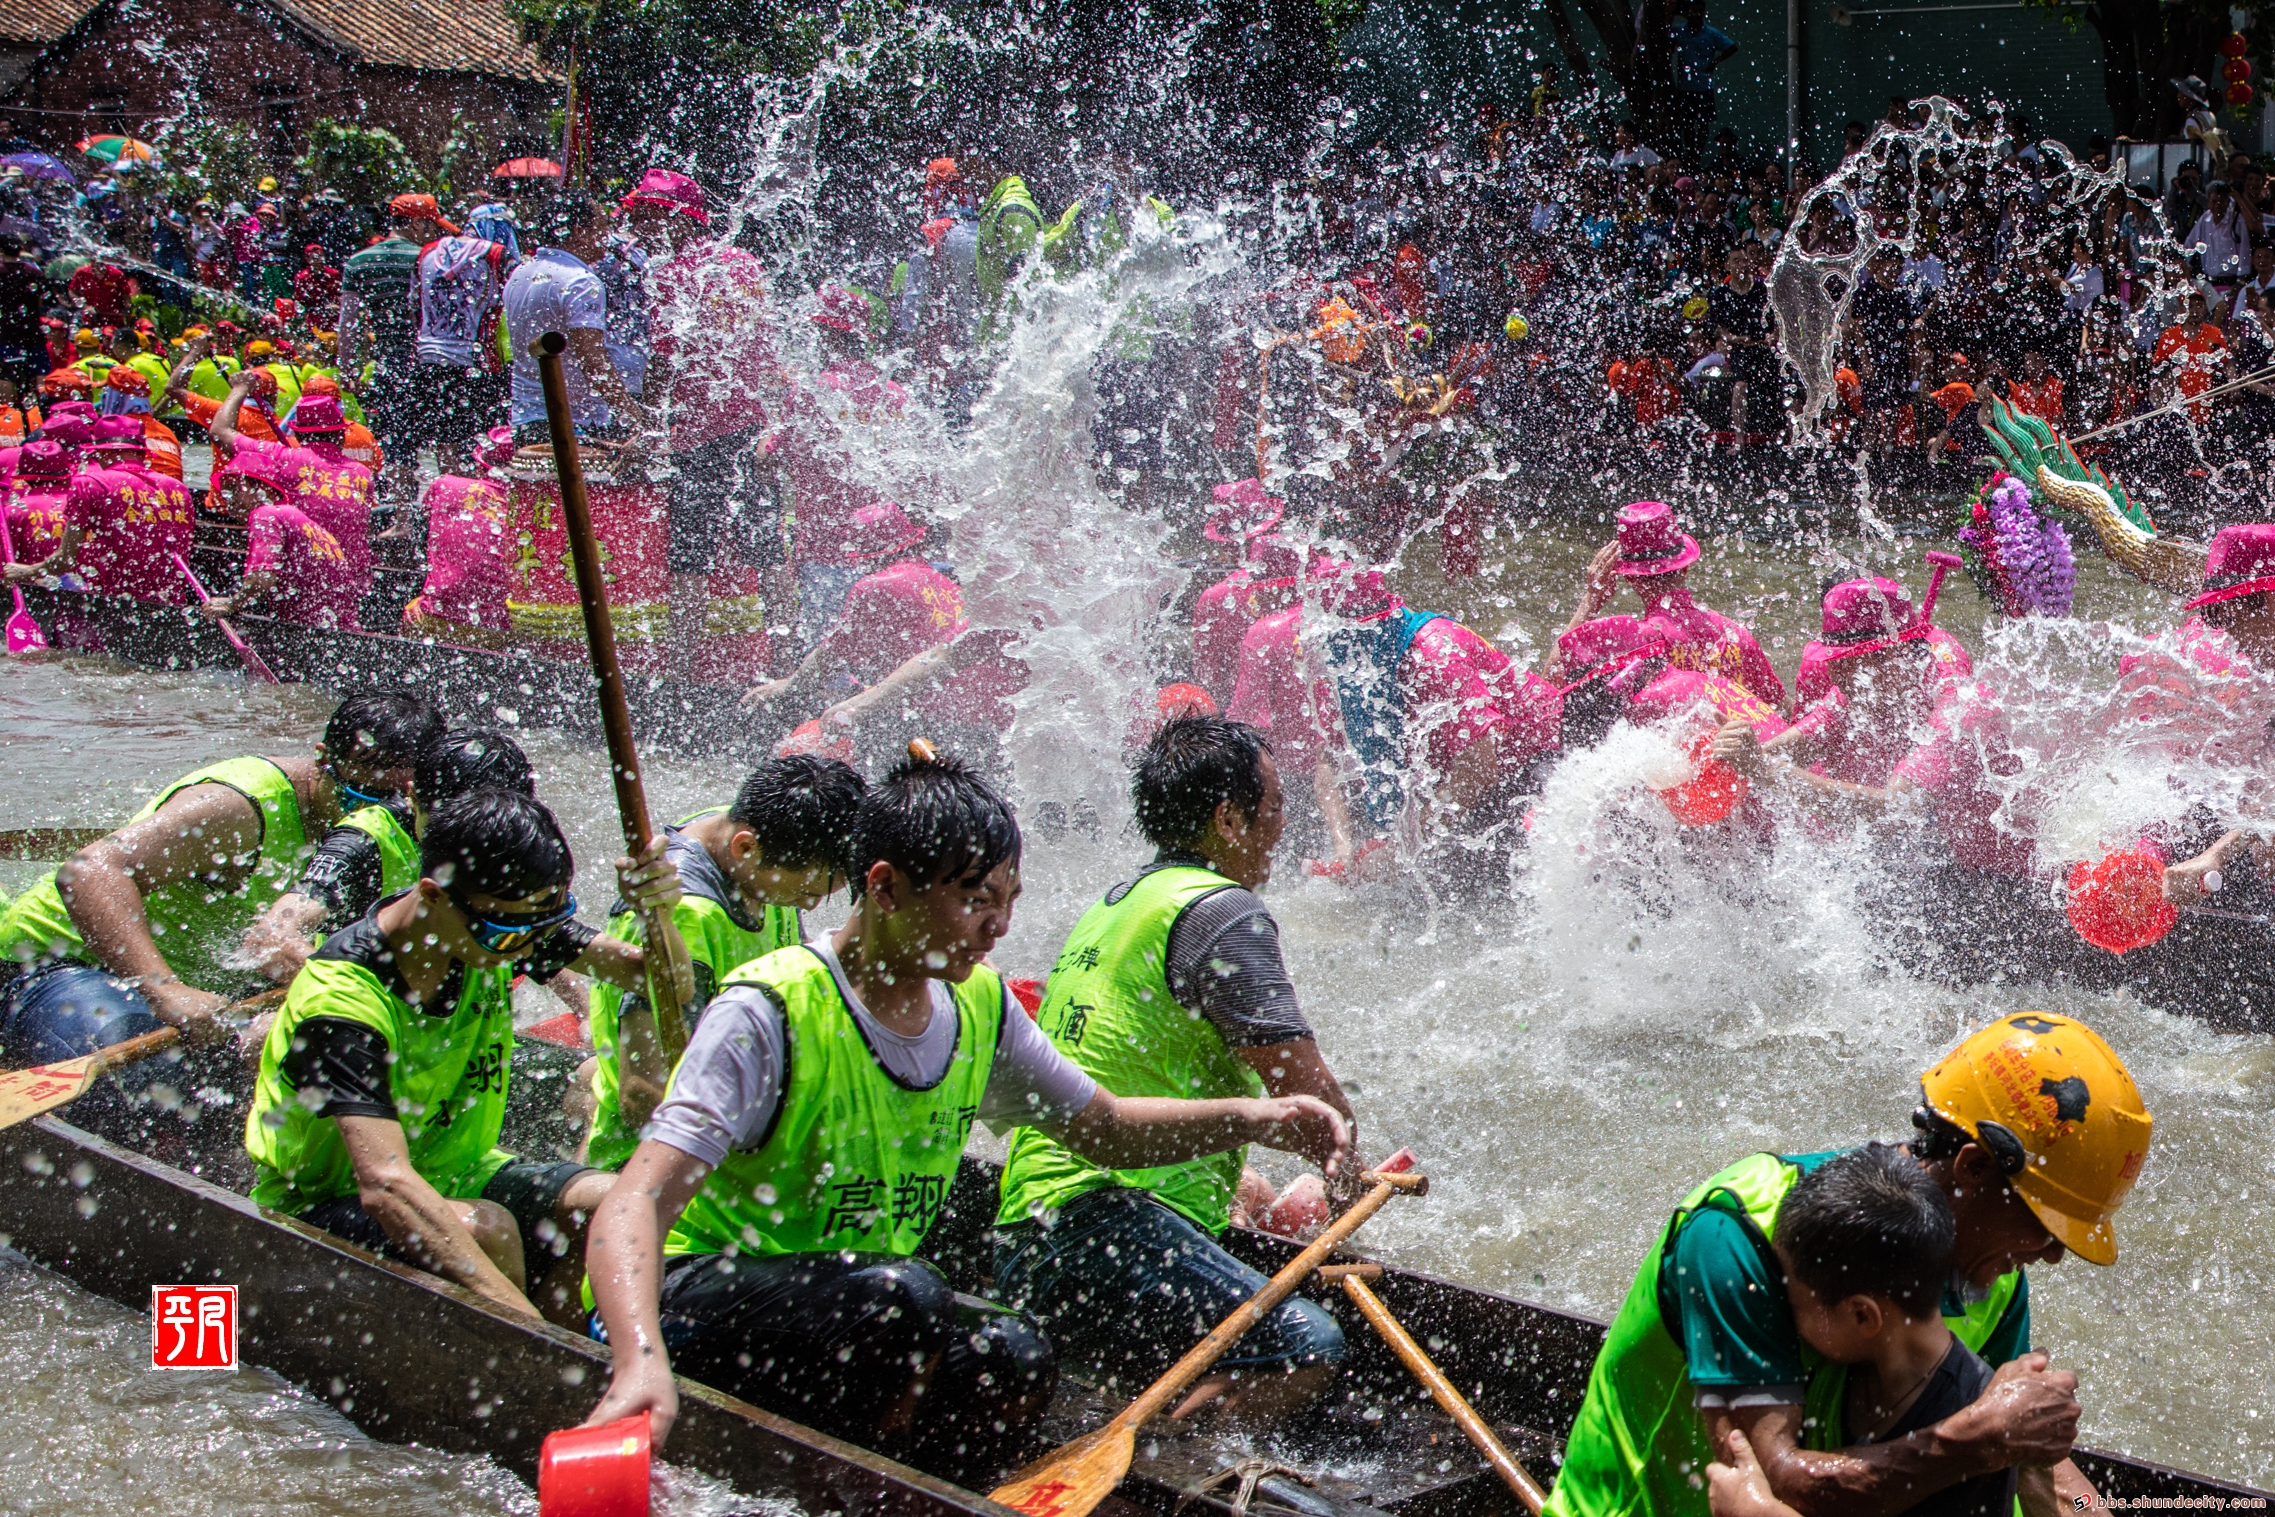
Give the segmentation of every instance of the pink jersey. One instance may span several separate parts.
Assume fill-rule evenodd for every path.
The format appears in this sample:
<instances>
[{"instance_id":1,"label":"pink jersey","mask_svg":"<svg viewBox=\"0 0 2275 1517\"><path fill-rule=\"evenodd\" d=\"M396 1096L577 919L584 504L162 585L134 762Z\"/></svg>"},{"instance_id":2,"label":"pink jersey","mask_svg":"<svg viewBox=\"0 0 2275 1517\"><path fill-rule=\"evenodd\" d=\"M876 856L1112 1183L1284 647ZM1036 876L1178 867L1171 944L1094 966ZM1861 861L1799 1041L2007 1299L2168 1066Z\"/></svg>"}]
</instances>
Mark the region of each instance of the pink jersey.
<instances>
[{"instance_id":1,"label":"pink jersey","mask_svg":"<svg viewBox=\"0 0 2275 1517\"><path fill-rule=\"evenodd\" d=\"M847 426L868 424L899 414L907 394L864 363L825 370L814 389L790 392L784 399L785 423L767 438L764 447L790 480L793 517L792 554L795 564L845 568L861 566L875 555L855 542L851 529L854 515L866 506L884 503L885 496L849 477Z\"/></svg>"},{"instance_id":2,"label":"pink jersey","mask_svg":"<svg viewBox=\"0 0 2275 1517\"><path fill-rule=\"evenodd\" d=\"M765 296L762 265L749 254L715 239L701 236L647 266L654 359L670 373L670 448L681 453L702 444L767 424L766 394L781 384L764 318Z\"/></svg>"},{"instance_id":3,"label":"pink jersey","mask_svg":"<svg viewBox=\"0 0 2275 1517\"><path fill-rule=\"evenodd\" d=\"M819 647L864 686L880 681L920 652L947 642L966 629L958 586L925 562L905 560L853 584L839 620ZM1006 660L990 659L959 672L941 688L918 697L916 710L936 718L1006 729L1014 714L1004 700L1024 683Z\"/></svg>"},{"instance_id":4,"label":"pink jersey","mask_svg":"<svg viewBox=\"0 0 2275 1517\"><path fill-rule=\"evenodd\" d=\"M406 611L467 626L510 632L507 597L514 530L505 489L491 480L442 475L428 486L423 499L428 519L427 571L421 593Z\"/></svg>"},{"instance_id":5,"label":"pink jersey","mask_svg":"<svg viewBox=\"0 0 2275 1517\"><path fill-rule=\"evenodd\" d=\"M1775 709L1746 686L1723 676L1676 668L1661 675L1634 697L1628 711L1635 722L1648 723L1693 713L1699 718L1699 731L1709 731L1730 720L1742 720L1765 742L1788 730L1788 724Z\"/></svg>"},{"instance_id":6,"label":"pink jersey","mask_svg":"<svg viewBox=\"0 0 2275 1517\"><path fill-rule=\"evenodd\" d=\"M1751 632L1743 625L1694 603L1687 589L1677 586L1652 599L1645 607L1644 617L1663 626L1674 645L1668 660L1676 668L1714 674L1737 681L1774 709L1782 711L1787 699L1785 684Z\"/></svg>"},{"instance_id":7,"label":"pink jersey","mask_svg":"<svg viewBox=\"0 0 2275 1517\"><path fill-rule=\"evenodd\" d=\"M1287 608L1296 598L1297 582L1294 578L1254 579L1250 568L1244 565L1205 591L1197 599L1193 614L1194 682L1211 693L1221 707L1230 700L1235 686L1241 642L1257 620Z\"/></svg>"},{"instance_id":8,"label":"pink jersey","mask_svg":"<svg viewBox=\"0 0 2275 1517\"><path fill-rule=\"evenodd\" d=\"M33 490L26 488L27 481L18 479L11 484L6 501L7 522L17 561L31 563L42 561L59 547L68 516L69 502L68 481L55 481L62 488Z\"/></svg>"},{"instance_id":9,"label":"pink jersey","mask_svg":"<svg viewBox=\"0 0 2275 1517\"><path fill-rule=\"evenodd\" d=\"M136 465L82 471L70 481L68 517L84 536L76 558L76 568L94 591L175 605L187 599L187 584L170 555L190 552L194 527L194 505L184 485Z\"/></svg>"},{"instance_id":10,"label":"pink jersey","mask_svg":"<svg viewBox=\"0 0 2275 1517\"><path fill-rule=\"evenodd\" d=\"M283 620L330 628L358 630L357 609L363 592L354 578L340 542L296 505L279 503L254 508L248 519L249 540L245 567L248 574L266 571L277 576L269 604Z\"/></svg>"},{"instance_id":11,"label":"pink jersey","mask_svg":"<svg viewBox=\"0 0 2275 1517\"><path fill-rule=\"evenodd\" d=\"M293 504L331 535L343 554L359 599L371 586L373 557L368 534L374 479L371 469L345 458L336 442L301 448L240 435L233 454L260 457L269 463L274 478L294 480L296 492Z\"/></svg>"},{"instance_id":12,"label":"pink jersey","mask_svg":"<svg viewBox=\"0 0 2275 1517\"><path fill-rule=\"evenodd\" d=\"M2005 801L1995 780L2022 772L2024 760L2013 752L2009 724L1996 695L1978 682L1955 685L1930 718L1931 735L1896 764L1895 776L1930 794L1936 825L1957 862L1986 872L2024 879L2032 877L2035 858L2032 841L2025 836L2000 825L2000 810Z\"/></svg>"}]
</instances>

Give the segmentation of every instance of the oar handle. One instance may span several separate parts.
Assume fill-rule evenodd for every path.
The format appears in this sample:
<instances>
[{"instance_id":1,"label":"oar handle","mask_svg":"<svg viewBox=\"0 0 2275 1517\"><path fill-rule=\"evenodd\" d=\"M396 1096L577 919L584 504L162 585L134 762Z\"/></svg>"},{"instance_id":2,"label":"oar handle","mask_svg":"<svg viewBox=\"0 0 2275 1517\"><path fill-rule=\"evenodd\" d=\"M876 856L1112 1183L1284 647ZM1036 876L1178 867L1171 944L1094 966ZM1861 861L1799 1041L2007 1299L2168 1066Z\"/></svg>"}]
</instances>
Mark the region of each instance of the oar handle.
<instances>
[{"instance_id":1,"label":"oar handle","mask_svg":"<svg viewBox=\"0 0 2275 1517\"><path fill-rule=\"evenodd\" d=\"M1361 1177L1371 1183L1372 1189L1277 1273L1258 1294L1240 1306L1110 1423L1137 1429L1178 1400L1218 1358L1298 1288L1333 1251L1397 1193L1426 1194L1429 1182L1425 1175L1367 1173Z\"/></svg>"},{"instance_id":2,"label":"oar handle","mask_svg":"<svg viewBox=\"0 0 2275 1517\"><path fill-rule=\"evenodd\" d=\"M539 372L560 494L589 652L598 683L601 714L620 820L628 849L635 858L649 847L653 838L586 487L562 363L568 340L563 334L546 331L529 344ZM675 938L660 915L643 911L647 952L664 956L668 963L646 976L658 1035L668 1061L676 1063L688 1037L677 988L677 958L670 946Z\"/></svg>"},{"instance_id":3,"label":"oar handle","mask_svg":"<svg viewBox=\"0 0 2275 1517\"><path fill-rule=\"evenodd\" d=\"M1548 1497L1496 1435L1367 1284L1358 1267L1336 1272L1348 1298L1444 1411L1449 1415L1534 1517L1538 1517Z\"/></svg>"},{"instance_id":4,"label":"oar handle","mask_svg":"<svg viewBox=\"0 0 2275 1517\"><path fill-rule=\"evenodd\" d=\"M88 1068L88 1078L137 1062L166 1048L180 1039L181 1033L177 1027L165 1026L100 1050L92 1058Z\"/></svg>"}]
</instances>

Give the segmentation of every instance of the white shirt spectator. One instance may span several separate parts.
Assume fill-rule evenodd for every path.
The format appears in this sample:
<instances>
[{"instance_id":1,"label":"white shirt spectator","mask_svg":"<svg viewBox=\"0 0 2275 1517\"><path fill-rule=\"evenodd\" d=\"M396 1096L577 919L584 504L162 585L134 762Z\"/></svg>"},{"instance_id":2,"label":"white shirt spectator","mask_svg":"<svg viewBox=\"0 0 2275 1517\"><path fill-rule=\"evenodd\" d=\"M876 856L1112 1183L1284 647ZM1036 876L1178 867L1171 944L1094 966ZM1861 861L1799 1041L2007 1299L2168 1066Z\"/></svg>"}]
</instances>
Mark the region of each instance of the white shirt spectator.
<instances>
[{"instance_id":1,"label":"white shirt spectator","mask_svg":"<svg viewBox=\"0 0 2275 1517\"><path fill-rule=\"evenodd\" d=\"M2239 209L2231 200L2226 218L2216 220L2209 208L2199 217L2184 244L2184 250L2201 251L2203 275L2210 280L2239 279L2247 273L2250 260L2250 241Z\"/></svg>"},{"instance_id":2,"label":"white shirt spectator","mask_svg":"<svg viewBox=\"0 0 2275 1517\"><path fill-rule=\"evenodd\" d=\"M1615 152L1610 159L1610 167L1615 170L1631 168L1646 169L1662 162L1660 155L1645 145L1639 143L1634 146Z\"/></svg>"},{"instance_id":3,"label":"white shirt spectator","mask_svg":"<svg viewBox=\"0 0 2275 1517\"><path fill-rule=\"evenodd\" d=\"M2106 294L2105 274L2099 265L2081 265L2073 264L2064 278L2065 299L2064 308L2069 311L2082 312Z\"/></svg>"},{"instance_id":4,"label":"white shirt spectator","mask_svg":"<svg viewBox=\"0 0 2275 1517\"><path fill-rule=\"evenodd\" d=\"M580 258L558 248L541 248L518 265L507 282L503 296L507 329L513 334L515 352L511 373L511 418L514 426L543 421L546 415L537 362L525 349L528 341L547 331L607 331L607 299L602 282ZM610 422L609 408L594 392L581 363L564 354L563 373L574 424L581 428L604 427Z\"/></svg>"}]
</instances>

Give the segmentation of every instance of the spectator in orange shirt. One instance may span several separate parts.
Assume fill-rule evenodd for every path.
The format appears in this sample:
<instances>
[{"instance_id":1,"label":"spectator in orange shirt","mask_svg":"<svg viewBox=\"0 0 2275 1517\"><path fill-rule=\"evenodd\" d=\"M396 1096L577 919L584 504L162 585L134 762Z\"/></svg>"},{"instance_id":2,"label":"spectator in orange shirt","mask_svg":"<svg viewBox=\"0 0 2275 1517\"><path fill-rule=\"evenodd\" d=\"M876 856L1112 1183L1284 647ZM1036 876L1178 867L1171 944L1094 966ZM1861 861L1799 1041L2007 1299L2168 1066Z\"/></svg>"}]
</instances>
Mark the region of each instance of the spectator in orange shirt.
<instances>
[{"instance_id":1,"label":"spectator in orange shirt","mask_svg":"<svg viewBox=\"0 0 2275 1517\"><path fill-rule=\"evenodd\" d=\"M2199 289L2188 294L2183 321L2164 329L2151 352L2151 362L2159 377L2168 377L2182 398L2195 399L2224 377L2227 364L2227 342L2218 328L2209 323L2207 298ZM2192 418L2201 425L2207 418L2208 406L2191 406Z\"/></svg>"},{"instance_id":2,"label":"spectator in orange shirt","mask_svg":"<svg viewBox=\"0 0 2275 1517\"><path fill-rule=\"evenodd\" d=\"M1980 431L1973 420L1976 402L1972 368L1965 354L1955 352L1947 355L1943 366L1942 383L1929 393L1929 399L1942 409L1944 420L1927 442L1926 457L1931 463L1946 456L1946 451Z\"/></svg>"},{"instance_id":3,"label":"spectator in orange shirt","mask_svg":"<svg viewBox=\"0 0 2275 1517\"><path fill-rule=\"evenodd\" d=\"M2057 431L2061 430L2064 416L2064 388L2062 378L2049 370L2046 355L2033 347L2022 354L2023 378L2008 380L2008 402L2018 411L2041 419Z\"/></svg>"},{"instance_id":4,"label":"spectator in orange shirt","mask_svg":"<svg viewBox=\"0 0 2275 1517\"><path fill-rule=\"evenodd\" d=\"M1638 433L1649 432L1679 410L1680 396L1673 364L1654 349L1647 347L1633 359L1614 363L1607 372L1607 382L1613 393L1633 408L1634 425Z\"/></svg>"}]
</instances>

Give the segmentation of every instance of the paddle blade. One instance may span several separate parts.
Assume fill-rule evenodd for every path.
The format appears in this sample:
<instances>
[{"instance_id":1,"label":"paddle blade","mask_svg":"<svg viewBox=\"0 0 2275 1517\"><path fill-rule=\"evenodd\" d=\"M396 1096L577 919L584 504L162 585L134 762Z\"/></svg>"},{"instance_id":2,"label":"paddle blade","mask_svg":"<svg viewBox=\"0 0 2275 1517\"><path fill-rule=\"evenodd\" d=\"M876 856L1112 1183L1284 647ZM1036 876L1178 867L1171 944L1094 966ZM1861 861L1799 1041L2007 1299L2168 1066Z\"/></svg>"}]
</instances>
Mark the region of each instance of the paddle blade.
<instances>
[{"instance_id":1,"label":"paddle blade","mask_svg":"<svg viewBox=\"0 0 2275 1517\"><path fill-rule=\"evenodd\" d=\"M11 1127L69 1103L83 1093L96 1075L153 1054L174 1043L180 1036L177 1030L168 1026L72 1060L15 1071L0 1072L0 1129Z\"/></svg>"},{"instance_id":2,"label":"paddle blade","mask_svg":"<svg viewBox=\"0 0 2275 1517\"><path fill-rule=\"evenodd\" d=\"M2119 955L2155 943L2168 933L2178 920L2178 910L2162 896L2164 860L2145 848L2118 851L2093 864L2080 862L2069 873L2067 915L2074 928L2086 942Z\"/></svg>"},{"instance_id":3,"label":"paddle blade","mask_svg":"<svg viewBox=\"0 0 2275 1517\"><path fill-rule=\"evenodd\" d=\"M8 655L17 655L44 650L48 645L46 636L34 618L23 608L19 599L17 608L7 621L5 627L5 647Z\"/></svg>"},{"instance_id":4,"label":"paddle blade","mask_svg":"<svg viewBox=\"0 0 2275 1517\"><path fill-rule=\"evenodd\" d=\"M1119 1420L1064 1446L1020 1471L1008 1482L991 1493L991 1499L1033 1517L1084 1517L1115 1490L1128 1471L1134 1455L1134 1428Z\"/></svg>"}]
</instances>

